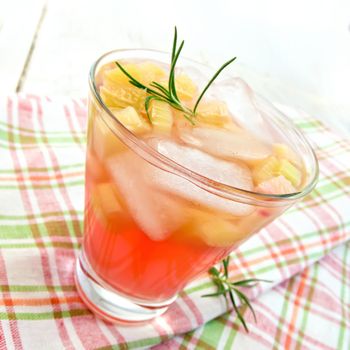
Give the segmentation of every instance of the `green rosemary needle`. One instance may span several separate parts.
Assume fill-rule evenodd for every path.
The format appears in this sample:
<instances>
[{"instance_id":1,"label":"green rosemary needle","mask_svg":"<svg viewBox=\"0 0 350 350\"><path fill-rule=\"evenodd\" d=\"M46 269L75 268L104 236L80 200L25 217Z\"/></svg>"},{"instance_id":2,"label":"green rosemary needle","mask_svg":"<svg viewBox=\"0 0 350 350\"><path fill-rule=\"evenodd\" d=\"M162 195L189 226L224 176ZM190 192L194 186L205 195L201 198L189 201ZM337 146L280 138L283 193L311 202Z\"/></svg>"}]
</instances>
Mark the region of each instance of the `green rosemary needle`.
<instances>
[{"instance_id":1,"label":"green rosemary needle","mask_svg":"<svg viewBox=\"0 0 350 350\"><path fill-rule=\"evenodd\" d=\"M177 28L175 27L174 37L173 42L169 75L167 87L164 86L157 82L152 82L147 86L146 86L133 77L117 60L115 63L118 67L129 79L130 84L145 91L148 95L145 100L145 108L148 119L152 124L152 121L149 112L150 104L152 100L157 100L166 102L172 107L177 110L183 112L184 117L192 124L194 125L194 119L199 104L209 87L223 70L237 58L235 57L223 64L213 76L207 84L199 96L194 106L193 110L182 104L177 94L175 80L175 70L177 62L184 45L184 39L178 47L177 45Z\"/></svg>"},{"instance_id":2,"label":"green rosemary needle","mask_svg":"<svg viewBox=\"0 0 350 350\"><path fill-rule=\"evenodd\" d=\"M201 297L214 297L223 295L226 299L227 302L229 298L240 322L241 322L246 331L249 332L249 330L243 316L240 311L237 305L237 301L236 296L240 301L242 306L247 306L251 311L256 323L256 316L253 308L248 298L243 292L239 290L239 287L252 287L258 282L272 282L267 280L253 278L249 279L232 282L229 279L229 273L228 269L230 257L229 256L222 261L222 267L219 271L216 267L213 267L209 270L209 274L217 288L217 292L209 294L204 295Z\"/></svg>"}]
</instances>

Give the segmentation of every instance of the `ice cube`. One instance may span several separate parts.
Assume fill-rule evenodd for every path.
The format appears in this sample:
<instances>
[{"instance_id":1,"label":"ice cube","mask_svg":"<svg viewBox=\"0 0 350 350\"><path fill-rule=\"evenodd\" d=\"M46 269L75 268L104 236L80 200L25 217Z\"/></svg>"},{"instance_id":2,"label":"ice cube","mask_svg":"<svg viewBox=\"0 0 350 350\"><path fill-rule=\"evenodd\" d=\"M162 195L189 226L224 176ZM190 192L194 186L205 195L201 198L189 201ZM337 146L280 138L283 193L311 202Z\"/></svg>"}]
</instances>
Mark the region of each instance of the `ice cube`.
<instances>
[{"instance_id":1,"label":"ice cube","mask_svg":"<svg viewBox=\"0 0 350 350\"><path fill-rule=\"evenodd\" d=\"M177 144L176 142L170 140L153 138L149 143L160 153L179 164L197 173L217 182L234 187L247 190L252 190L253 186L251 173L248 167L242 163L234 162L229 162L215 158L199 150ZM196 203L237 216L242 216L249 215L254 209L252 206L222 198L207 191L201 188L189 181L179 176L153 167L149 175L149 179L154 186L162 189Z\"/></svg>"},{"instance_id":2,"label":"ice cube","mask_svg":"<svg viewBox=\"0 0 350 350\"><path fill-rule=\"evenodd\" d=\"M107 159L107 165L114 182L122 196L128 209L130 214L139 226L150 239L157 241L165 239L181 224L182 216L179 207L176 202L158 192L152 190L145 181L142 170L146 168L144 161L134 155L130 152L126 152Z\"/></svg>"},{"instance_id":3,"label":"ice cube","mask_svg":"<svg viewBox=\"0 0 350 350\"><path fill-rule=\"evenodd\" d=\"M257 138L263 140L268 143L272 141L271 128L266 121L264 114L257 105L256 95L246 82L240 78L234 78L225 79L216 84L213 88L212 94L217 98L226 102L229 110L232 115L235 122L243 128L251 133Z\"/></svg>"},{"instance_id":4,"label":"ice cube","mask_svg":"<svg viewBox=\"0 0 350 350\"><path fill-rule=\"evenodd\" d=\"M211 77L208 73L209 72L204 72L203 70L196 68L192 65L185 65L187 64L182 65L181 59L179 63L180 65L176 70L176 76L180 76L183 74L189 77L192 81L196 83L198 89L201 90L207 83Z\"/></svg>"},{"instance_id":5,"label":"ice cube","mask_svg":"<svg viewBox=\"0 0 350 350\"><path fill-rule=\"evenodd\" d=\"M284 115L271 103L260 96L256 95L254 97L254 103L256 107L260 112L265 122L263 131L264 135L268 135L273 142L286 143L293 149L294 145L290 138L294 139L293 134L293 130L287 126L285 120L282 125L282 126L275 122L277 120L282 117L283 119L287 119L285 115Z\"/></svg>"},{"instance_id":6,"label":"ice cube","mask_svg":"<svg viewBox=\"0 0 350 350\"><path fill-rule=\"evenodd\" d=\"M235 131L231 130L217 129L209 128L195 127L185 129L181 132L179 132L179 136L185 143L198 148L217 157L228 159L238 159L246 161L259 161L269 156L272 153L271 146L258 139L245 131L237 129Z\"/></svg>"}]
</instances>

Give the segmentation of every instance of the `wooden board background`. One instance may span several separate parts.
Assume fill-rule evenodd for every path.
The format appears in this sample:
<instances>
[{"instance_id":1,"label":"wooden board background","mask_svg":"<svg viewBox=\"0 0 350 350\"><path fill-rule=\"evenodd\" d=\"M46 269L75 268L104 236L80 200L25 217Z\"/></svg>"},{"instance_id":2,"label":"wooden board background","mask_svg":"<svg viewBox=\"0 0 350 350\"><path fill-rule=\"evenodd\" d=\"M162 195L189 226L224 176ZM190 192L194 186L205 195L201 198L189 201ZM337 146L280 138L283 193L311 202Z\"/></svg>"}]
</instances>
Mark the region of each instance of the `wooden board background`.
<instances>
[{"instance_id":1,"label":"wooden board background","mask_svg":"<svg viewBox=\"0 0 350 350\"><path fill-rule=\"evenodd\" d=\"M169 50L174 24L178 27L180 37L186 39L184 55L216 66L236 54L239 59L232 69L235 74L241 75L258 91L272 101L293 106L321 118L344 133L350 133L350 2L346 0L325 1L313 0L306 1L250 0L245 1L229 0L204 1L196 0L131 0L127 1L115 0L0 0L0 94L21 91L44 94L85 96L87 91L87 73L92 62L102 53L115 48L143 47Z\"/></svg>"}]
</instances>

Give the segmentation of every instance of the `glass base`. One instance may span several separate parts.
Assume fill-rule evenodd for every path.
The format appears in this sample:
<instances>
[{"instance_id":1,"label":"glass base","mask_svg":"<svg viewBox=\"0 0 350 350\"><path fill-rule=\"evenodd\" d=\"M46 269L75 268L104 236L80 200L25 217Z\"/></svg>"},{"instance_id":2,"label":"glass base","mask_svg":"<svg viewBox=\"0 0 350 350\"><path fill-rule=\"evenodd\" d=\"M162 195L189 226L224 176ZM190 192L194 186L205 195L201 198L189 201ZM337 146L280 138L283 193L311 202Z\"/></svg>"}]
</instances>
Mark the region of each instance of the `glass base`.
<instances>
[{"instance_id":1,"label":"glass base","mask_svg":"<svg viewBox=\"0 0 350 350\"><path fill-rule=\"evenodd\" d=\"M76 269L75 280L78 292L80 296L91 311L101 318L110 322L117 323L130 323L146 321L154 318L162 314L167 310L169 305L177 298L175 297L162 303L136 302L130 299L104 287L94 278L87 272L79 258L78 257L76 264Z\"/></svg>"}]
</instances>

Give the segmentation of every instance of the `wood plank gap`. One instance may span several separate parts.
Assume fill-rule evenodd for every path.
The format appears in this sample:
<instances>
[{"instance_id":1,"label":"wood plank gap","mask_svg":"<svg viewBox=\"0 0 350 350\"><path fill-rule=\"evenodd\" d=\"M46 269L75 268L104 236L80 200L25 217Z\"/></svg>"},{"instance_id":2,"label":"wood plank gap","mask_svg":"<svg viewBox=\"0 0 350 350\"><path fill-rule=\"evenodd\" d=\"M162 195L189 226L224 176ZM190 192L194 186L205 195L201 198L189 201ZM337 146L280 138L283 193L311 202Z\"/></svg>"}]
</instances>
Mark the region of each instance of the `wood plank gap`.
<instances>
[{"instance_id":1,"label":"wood plank gap","mask_svg":"<svg viewBox=\"0 0 350 350\"><path fill-rule=\"evenodd\" d=\"M41 15L36 28L31 45L26 58L25 63L16 87L16 91L17 93L21 91L24 82L26 77L28 68L31 61L32 56L35 49L36 44L38 36L47 12L47 4L46 1L42 9Z\"/></svg>"}]
</instances>

